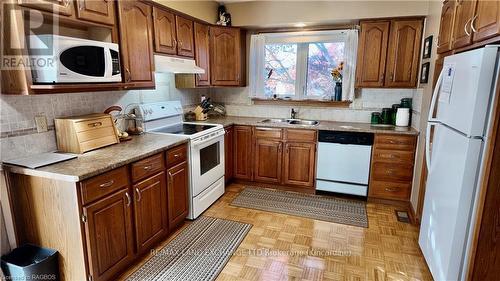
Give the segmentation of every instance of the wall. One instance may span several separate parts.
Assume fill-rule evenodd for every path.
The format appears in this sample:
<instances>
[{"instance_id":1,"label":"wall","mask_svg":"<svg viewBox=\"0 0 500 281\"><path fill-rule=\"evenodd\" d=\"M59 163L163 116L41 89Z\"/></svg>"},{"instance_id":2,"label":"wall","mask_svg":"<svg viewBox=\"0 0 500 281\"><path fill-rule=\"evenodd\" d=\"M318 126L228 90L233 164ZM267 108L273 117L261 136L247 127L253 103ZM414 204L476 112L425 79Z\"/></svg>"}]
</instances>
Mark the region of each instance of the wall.
<instances>
[{"instance_id":1,"label":"wall","mask_svg":"<svg viewBox=\"0 0 500 281\"><path fill-rule=\"evenodd\" d=\"M227 2L226 7L232 18L233 26L262 27L289 26L294 23L301 22L307 23L313 25L321 24L348 23L356 19L369 18L422 15L426 15L428 11L428 1L247 1L243 2Z\"/></svg>"},{"instance_id":2,"label":"wall","mask_svg":"<svg viewBox=\"0 0 500 281\"><path fill-rule=\"evenodd\" d=\"M210 23L214 23L217 21L218 15L217 9L219 5L218 3L212 0L200 1L182 1L154 0L154 1L176 10L194 17L205 21Z\"/></svg>"}]
</instances>

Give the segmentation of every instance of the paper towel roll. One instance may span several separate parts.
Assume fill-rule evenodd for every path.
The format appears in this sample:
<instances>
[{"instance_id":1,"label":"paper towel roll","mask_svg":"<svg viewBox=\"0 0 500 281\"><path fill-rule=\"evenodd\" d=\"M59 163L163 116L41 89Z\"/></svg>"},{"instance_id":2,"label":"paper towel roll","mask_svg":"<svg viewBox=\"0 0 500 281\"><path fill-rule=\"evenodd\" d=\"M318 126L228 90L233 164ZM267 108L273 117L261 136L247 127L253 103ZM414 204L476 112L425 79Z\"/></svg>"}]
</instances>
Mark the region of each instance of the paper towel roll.
<instances>
[{"instance_id":1,"label":"paper towel roll","mask_svg":"<svg viewBox=\"0 0 500 281\"><path fill-rule=\"evenodd\" d=\"M404 127L409 126L409 119L410 109L408 108L399 108L397 109L396 120L396 126L400 126Z\"/></svg>"}]
</instances>

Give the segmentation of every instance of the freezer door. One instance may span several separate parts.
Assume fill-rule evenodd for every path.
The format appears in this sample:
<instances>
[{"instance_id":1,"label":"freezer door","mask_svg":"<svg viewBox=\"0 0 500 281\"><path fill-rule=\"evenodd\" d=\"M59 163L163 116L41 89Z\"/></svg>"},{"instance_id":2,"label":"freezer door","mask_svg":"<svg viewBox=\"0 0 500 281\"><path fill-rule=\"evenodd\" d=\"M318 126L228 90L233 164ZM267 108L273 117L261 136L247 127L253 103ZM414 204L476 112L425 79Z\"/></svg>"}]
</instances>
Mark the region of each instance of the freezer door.
<instances>
[{"instance_id":1,"label":"freezer door","mask_svg":"<svg viewBox=\"0 0 500 281\"><path fill-rule=\"evenodd\" d=\"M489 105L493 90L495 74L495 64L497 59L498 47L491 46L451 56L445 58L443 69L443 76L438 98L436 119L440 122L445 124L469 136L483 136L485 129L485 123Z\"/></svg>"},{"instance_id":2,"label":"freezer door","mask_svg":"<svg viewBox=\"0 0 500 281\"><path fill-rule=\"evenodd\" d=\"M470 215L473 202L473 196L476 185L480 155L483 142L479 139L471 139L439 123L436 125L432 149L429 173L426 186L425 197L419 239L419 244L433 276L435 280L459 280L463 263L466 238L470 222Z\"/></svg>"}]
</instances>

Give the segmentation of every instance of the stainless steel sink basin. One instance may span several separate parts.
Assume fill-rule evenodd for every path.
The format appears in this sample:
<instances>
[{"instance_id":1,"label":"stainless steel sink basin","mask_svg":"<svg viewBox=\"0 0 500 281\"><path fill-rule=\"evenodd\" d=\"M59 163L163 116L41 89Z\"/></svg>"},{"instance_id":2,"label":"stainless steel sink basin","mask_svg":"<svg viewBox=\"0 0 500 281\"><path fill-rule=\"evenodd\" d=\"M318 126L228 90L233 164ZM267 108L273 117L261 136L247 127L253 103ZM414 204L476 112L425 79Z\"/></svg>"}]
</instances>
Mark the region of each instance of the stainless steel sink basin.
<instances>
[{"instance_id":1,"label":"stainless steel sink basin","mask_svg":"<svg viewBox=\"0 0 500 281\"><path fill-rule=\"evenodd\" d=\"M262 123L280 123L294 125L314 126L319 124L319 121L313 120L293 119L265 119L259 122Z\"/></svg>"}]
</instances>

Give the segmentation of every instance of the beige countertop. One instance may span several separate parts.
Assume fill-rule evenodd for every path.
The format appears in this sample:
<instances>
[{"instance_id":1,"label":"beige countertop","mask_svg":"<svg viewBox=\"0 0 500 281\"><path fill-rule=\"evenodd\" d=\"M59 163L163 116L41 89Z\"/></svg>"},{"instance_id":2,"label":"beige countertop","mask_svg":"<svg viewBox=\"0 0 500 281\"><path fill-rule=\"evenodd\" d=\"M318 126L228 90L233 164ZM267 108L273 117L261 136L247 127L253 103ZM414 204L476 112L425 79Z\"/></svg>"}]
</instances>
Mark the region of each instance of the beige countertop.
<instances>
[{"instance_id":1,"label":"beige countertop","mask_svg":"<svg viewBox=\"0 0 500 281\"><path fill-rule=\"evenodd\" d=\"M133 136L132 140L113 145L87 152L78 156L78 158L43 167L32 169L9 165L2 165L5 170L16 173L42 177L58 180L77 182L141 159L165 150L188 141L187 136L176 136L153 134L148 133L138 136Z\"/></svg>"},{"instance_id":2,"label":"beige countertop","mask_svg":"<svg viewBox=\"0 0 500 281\"><path fill-rule=\"evenodd\" d=\"M293 128L314 129L319 130L342 131L363 132L383 134L394 134L417 135L420 133L411 127L401 127L391 126L387 127L379 126L373 126L368 123L340 122L332 121L320 121L319 125L313 126L293 125L278 123L263 123L259 122L267 118L261 117L245 117L228 116L224 117L209 118L207 121L196 121L202 123L209 123L220 124L226 127L232 125L246 125L255 126L274 127Z\"/></svg>"}]
</instances>

